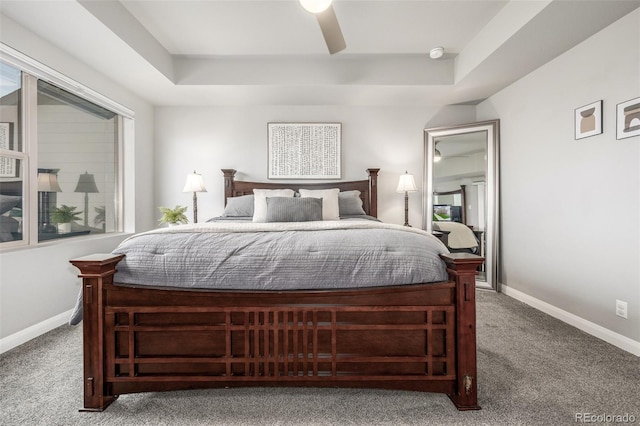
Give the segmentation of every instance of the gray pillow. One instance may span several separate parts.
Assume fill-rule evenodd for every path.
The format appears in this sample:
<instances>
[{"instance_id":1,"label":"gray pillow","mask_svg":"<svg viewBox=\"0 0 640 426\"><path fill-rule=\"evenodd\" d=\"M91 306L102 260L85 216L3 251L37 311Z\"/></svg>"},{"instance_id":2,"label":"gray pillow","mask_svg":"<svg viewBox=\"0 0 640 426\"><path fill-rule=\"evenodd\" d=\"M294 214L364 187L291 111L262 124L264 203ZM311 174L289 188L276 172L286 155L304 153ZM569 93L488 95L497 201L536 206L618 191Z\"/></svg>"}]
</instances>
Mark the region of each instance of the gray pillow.
<instances>
[{"instance_id":1,"label":"gray pillow","mask_svg":"<svg viewBox=\"0 0 640 426\"><path fill-rule=\"evenodd\" d=\"M21 202L23 196L4 195L0 194L0 214L3 214L10 210Z\"/></svg>"},{"instance_id":2,"label":"gray pillow","mask_svg":"<svg viewBox=\"0 0 640 426\"><path fill-rule=\"evenodd\" d=\"M339 208L339 216L365 215L366 214L363 208L363 203L360 197L361 192L357 190L353 190L351 191L343 191L338 194Z\"/></svg>"},{"instance_id":3,"label":"gray pillow","mask_svg":"<svg viewBox=\"0 0 640 426\"><path fill-rule=\"evenodd\" d=\"M222 217L252 217L254 214L254 197L253 193L248 195L227 198L227 204L223 213Z\"/></svg>"},{"instance_id":4,"label":"gray pillow","mask_svg":"<svg viewBox=\"0 0 640 426\"><path fill-rule=\"evenodd\" d=\"M322 199L309 197L302 198L286 197L266 197L267 207L267 211L266 222L291 222L320 221L323 219L322 214Z\"/></svg>"},{"instance_id":5,"label":"gray pillow","mask_svg":"<svg viewBox=\"0 0 640 426\"><path fill-rule=\"evenodd\" d=\"M10 217L4 216L0 216L0 231L4 233L5 232L17 232L19 227L19 222L15 219Z\"/></svg>"}]
</instances>

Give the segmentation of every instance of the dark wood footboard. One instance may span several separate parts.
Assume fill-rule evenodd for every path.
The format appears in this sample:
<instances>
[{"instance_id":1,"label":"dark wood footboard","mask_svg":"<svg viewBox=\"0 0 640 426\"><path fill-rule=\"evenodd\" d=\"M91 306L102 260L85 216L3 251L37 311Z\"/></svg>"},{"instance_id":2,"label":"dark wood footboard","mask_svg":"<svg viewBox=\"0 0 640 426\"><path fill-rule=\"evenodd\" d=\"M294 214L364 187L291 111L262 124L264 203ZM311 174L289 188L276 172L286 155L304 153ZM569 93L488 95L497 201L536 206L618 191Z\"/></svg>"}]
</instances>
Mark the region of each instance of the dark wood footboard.
<instances>
[{"instance_id":1,"label":"dark wood footboard","mask_svg":"<svg viewBox=\"0 0 640 426\"><path fill-rule=\"evenodd\" d=\"M124 256L105 253L72 260L83 280L84 310L84 410L99 411L105 409L119 394L213 387L250 386L296 386L384 388L446 393L460 410L479 409L477 397L475 306L475 273L483 258L466 254L443 255L450 277L448 282L345 290L243 292L170 289L114 284L116 265Z\"/></svg>"},{"instance_id":2,"label":"dark wood footboard","mask_svg":"<svg viewBox=\"0 0 640 426\"><path fill-rule=\"evenodd\" d=\"M454 392L448 394L452 401L459 410L473 410L480 409L477 398L476 323L475 280L477 269L485 259L475 255L463 253L451 253L441 256L446 263L450 279L455 285L456 337L456 353L457 359L456 382Z\"/></svg>"}]
</instances>

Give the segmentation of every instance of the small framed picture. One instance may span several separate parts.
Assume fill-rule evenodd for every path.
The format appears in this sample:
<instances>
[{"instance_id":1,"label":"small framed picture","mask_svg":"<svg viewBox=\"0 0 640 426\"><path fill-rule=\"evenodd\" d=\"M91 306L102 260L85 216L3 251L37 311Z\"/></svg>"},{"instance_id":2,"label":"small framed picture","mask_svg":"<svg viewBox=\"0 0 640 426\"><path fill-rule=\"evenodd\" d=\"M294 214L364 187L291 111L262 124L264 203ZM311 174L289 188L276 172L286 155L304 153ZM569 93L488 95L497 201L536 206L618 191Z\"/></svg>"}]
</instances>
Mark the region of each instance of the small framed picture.
<instances>
[{"instance_id":1,"label":"small framed picture","mask_svg":"<svg viewBox=\"0 0 640 426\"><path fill-rule=\"evenodd\" d=\"M599 100L590 104L575 109L575 138L576 140L600 134L603 132L602 121L602 107L603 101Z\"/></svg>"},{"instance_id":2,"label":"small framed picture","mask_svg":"<svg viewBox=\"0 0 640 426\"><path fill-rule=\"evenodd\" d=\"M616 139L622 139L640 135L640 97L638 97L621 103L617 105L616 124Z\"/></svg>"},{"instance_id":3,"label":"small framed picture","mask_svg":"<svg viewBox=\"0 0 640 426\"><path fill-rule=\"evenodd\" d=\"M14 123L8 122L0 122L0 148L7 150L15 150L14 143ZM0 158L0 177L18 177L19 173L19 168L16 166L20 163L18 159L2 156Z\"/></svg>"}]
</instances>

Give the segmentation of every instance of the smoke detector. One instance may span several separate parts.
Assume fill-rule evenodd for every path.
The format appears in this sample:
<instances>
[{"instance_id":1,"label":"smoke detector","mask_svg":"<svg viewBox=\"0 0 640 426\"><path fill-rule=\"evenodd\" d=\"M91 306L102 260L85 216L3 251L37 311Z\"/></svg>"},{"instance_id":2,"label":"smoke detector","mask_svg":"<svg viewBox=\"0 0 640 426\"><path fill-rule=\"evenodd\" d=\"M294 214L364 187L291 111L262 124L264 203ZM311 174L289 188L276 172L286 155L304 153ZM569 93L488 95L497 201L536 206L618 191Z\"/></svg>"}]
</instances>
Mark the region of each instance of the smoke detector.
<instances>
[{"instance_id":1,"label":"smoke detector","mask_svg":"<svg viewBox=\"0 0 640 426\"><path fill-rule=\"evenodd\" d=\"M442 57L444 53L444 48L442 47L436 47L432 49L431 49L429 53L431 59L437 59Z\"/></svg>"}]
</instances>

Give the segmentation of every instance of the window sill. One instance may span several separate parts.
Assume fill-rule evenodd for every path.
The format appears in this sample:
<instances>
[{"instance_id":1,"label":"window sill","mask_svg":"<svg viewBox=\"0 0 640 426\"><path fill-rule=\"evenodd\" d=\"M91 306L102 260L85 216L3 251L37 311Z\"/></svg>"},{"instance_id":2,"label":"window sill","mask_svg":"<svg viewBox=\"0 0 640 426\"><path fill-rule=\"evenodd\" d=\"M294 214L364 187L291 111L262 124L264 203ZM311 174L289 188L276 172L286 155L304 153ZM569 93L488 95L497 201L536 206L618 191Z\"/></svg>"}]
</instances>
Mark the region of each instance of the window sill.
<instances>
[{"instance_id":1,"label":"window sill","mask_svg":"<svg viewBox=\"0 0 640 426\"><path fill-rule=\"evenodd\" d=\"M114 238L120 240L120 241L129 236L133 233L121 232L111 233L89 234L88 235L81 232L72 232L73 235L57 234L57 238L50 238L39 242L35 244L29 244L25 241L6 242L7 246L0 245L0 253L4 253L36 249L44 247L50 247L56 245L67 245ZM65 235L62 237L59 235Z\"/></svg>"}]
</instances>

